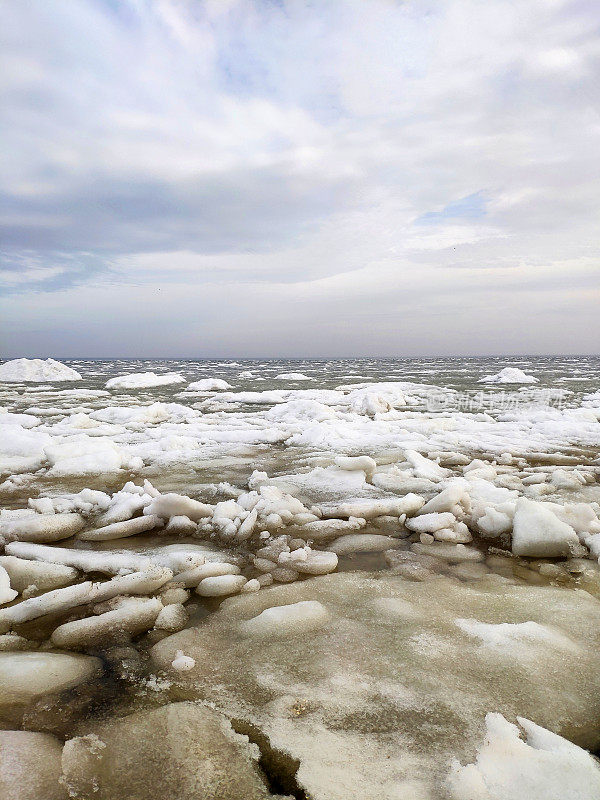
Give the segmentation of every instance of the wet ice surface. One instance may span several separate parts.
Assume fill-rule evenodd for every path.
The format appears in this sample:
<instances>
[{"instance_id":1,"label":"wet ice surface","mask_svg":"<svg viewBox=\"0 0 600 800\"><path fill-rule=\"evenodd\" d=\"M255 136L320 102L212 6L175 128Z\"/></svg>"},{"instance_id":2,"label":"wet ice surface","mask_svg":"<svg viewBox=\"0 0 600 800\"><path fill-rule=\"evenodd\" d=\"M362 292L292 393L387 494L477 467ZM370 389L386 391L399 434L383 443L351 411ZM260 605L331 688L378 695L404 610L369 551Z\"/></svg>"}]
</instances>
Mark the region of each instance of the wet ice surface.
<instances>
[{"instance_id":1,"label":"wet ice surface","mask_svg":"<svg viewBox=\"0 0 600 800\"><path fill-rule=\"evenodd\" d=\"M597 636L600 619L600 358L553 358L301 361L68 361L83 378L75 383L0 383L0 537L0 728L21 733L22 761L14 768L14 732L0 737L0 759L17 800L39 796L39 782L53 783L47 796L120 798L126 771L130 797L154 797L158 781L166 798L290 797L333 798L595 798L598 769L586 750L600 750L600 660ZM32 778L26 748L40 745L48 756ZM171 741L170 766L152 762L161 737ZM223 743L206 751L194 739L219 728ZM547 779L553 757L561 770Z\"/></svg>"}]
</instances>

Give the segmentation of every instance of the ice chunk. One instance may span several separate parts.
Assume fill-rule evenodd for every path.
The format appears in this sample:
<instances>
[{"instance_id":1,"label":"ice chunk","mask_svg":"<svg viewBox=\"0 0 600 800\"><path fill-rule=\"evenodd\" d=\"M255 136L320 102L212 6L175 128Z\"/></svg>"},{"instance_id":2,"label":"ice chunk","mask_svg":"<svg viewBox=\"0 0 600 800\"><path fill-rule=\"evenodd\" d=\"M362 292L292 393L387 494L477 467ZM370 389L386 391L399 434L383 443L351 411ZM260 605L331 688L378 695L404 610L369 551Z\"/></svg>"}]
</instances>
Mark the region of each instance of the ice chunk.
<instances>
[{"instance_id":1,"label":"ice chunk","mask_svg":"<svg viewBox=\"0 0 600 800\"><path fill-rule=\"evenodd\" d=\"M193 703L174 703L158 709L139 712L130 716L89 724L82 730L88 734L67 741L63 749L62 766L69 797L76 800L98 797L104 800L151 800L158 797L163 800L272 800L274 796L269 792L257 768L258 748L249 744L247 738L234 733L228 720L210 707Z\"/></svg>"},{"instance_id":2,"label":"ice chunk","mask_svg":"<svg viewBox=\"0 0 600 800\"><path fill-rule=\"evenodd\" d=\"M410 493L401 498L389 498L374 500L357 500L337 505L327 509L327 516L347 518L352 517L369 520L379 516L401 516L402 514L413 515L420 509L424 502L421 496Z\"/></svg>"},{"instance_id":3,"label":"ice chunk","mask_svg":"<svg viewBox=\"0 0 600 800\"><path fill-rule=\"evenodd\" d=\"M65 649L83 649L105 645L107 641L121 638L125 635L132 636L148 630L154 625L160 613L170 607L164 607L158 598L146 598L132 597L115 609L98 615L66 623L56 628L51 637L51 642L55 647Z\"/></svg>"},{"instance_id":4,"label":"ice chunk","mask_svg":"<svg viewBox=\"0 0 600 800\"><path fill-rule=\"evenodd\" d=\"M147 372L145 373L134 373L109 379L106 383L106 389L141 389L174 384L185 383L185 379L180 374L172 372L160 375L153 372Z\"/></svg>"},{"instance_id":5,"label":"ice chunk","mask_svg":"<svg viewBox=\"0 0 600 800\"><path fill-rule=\"evenodd\" d=\"M204 578L197 586L196 591L199 595L206 597L217 597L237 593L246 582L246 578L240 575L228 575L230 574Z\"/></svg>"},{"instance_id":6,"label":"ice chunk","mask_svg":"<svg viewBox=\"0 0 600 800\"><path fill-rule=\"evenodd\" d=\"M46 733L16 730L0 730L0 796L6 800L67 800L67 791L59 781L62 773L61 766L62 742L53 736Z\"/></svg>"},{"instance_id":7,"label":"ice chunk","mask_svg":"<svg viewBox=\"0 0 600 800\"><path fill-rule=\"evenodd\" d=\"M186 496L173 493L168 493L156 497L144 510L144 514L157 516L166 519L175 516L186 516L192 520L197 521L202 518L212 516L214 508L211 506L192 499Z\"/></svg>"},{"instance_id":8,"label":"ice chunk","mask_svg":"<svg viewBox=\"0 0 600 800\"><path fill-rule=\"evenodd\" d=\"M368 480L371 480L377 467L375 460L368 456L363 456L354 457L340 456L335 457L335 463L340 469L349 471L360 470L364 471Z\"/></svg>"},{"instance_id":9,"label":"ice chunk","mask_svg":"<svg viewBox=\"0 0 600 800\"><path fill-rule=\"evenodd\" d=\"M150 514L128 520L89 530L79 533L78 539L88 541L100 541L113 540L127 537L163 526L163 520L157 516Z\"/></svg>"},{"instance_id":10,"label":"ice chunk","mask_svg":"<svg viewBox=\"0 0 600 800\"><path fill-rule=\"evenodd\" d=\"M35 359L19 358L0 364L0 382L48 382L81 380L82 376L75 370L51 358L45 359Z\"/></svg>"},{"instance_id":11,"label":"ice chunk","mask_svg":"<svg viewBox=\"0 0 600 800\"><path fill-rule=\"evenodd\" d=\"M76 569L61 564L45 563L17 558L13 556L0 556L0 566L4 568L10 577L12 588L21 593L34 584L39 592L44 592L63 587L72 583L77 579L79 573Z\"/></svg>"},{"instance_id":12,"label":"ice chunk","mask_svg":"<svg viewBox=\"0 0 600 800\"><path fill-rule=\"evenodd\" d=\"M0 528L0 534L8 541L15 540L38 543L52 542L71 537L84 527L85 521L81 515L74 513L54 514L28 516L9 522L1 523Z\"/></svg>"},{"instance_id":13,"label":"ice chunk","mask_svg":"<svg viewBox=\"0 0 600 800\"><path fill-rule=\"evenodd\" d=\"M48 614L62 612L72 608L94 602L100 602L121 595L148 594L158 589L173 577L171 570L157 566L150 566L144 571L116 577L108 581L98 583L86 582L48 592L37 597L30 598L8 608L0 609L0 632L6 632L16 625Z\"/></svg>"},{"instance_id":14,"label":"ice chunk","mask_svg":"<svg viewBox=\"0 0 600 800\"><path fill-rule=\"evenodd\" d=\"M231 385L224 380L213 378L208 378L188 384L186 391L187 390L203 392L209 392L224 391L231 388Z\"/></svg>"},{"instance_id":15,"label":"ice chunk","mask_svg":"<svg viewBox=\"0 0 600 800\"><path fill-rule=\"evenodd\" d=\"M405 522L405 526L410 530L418 532L433 533L443 528L450 527L457 522L455 516L449 512L442 512L438 513L434 512L417 516L410 519Z\"/></svg>"},{"instance_id":16,"label":"ice chunk","mask_svg":"<svg viewBox=\"0 0 600 800\"><path fill-rule=\"evenodd\" d=\"M155 628L171 632L175 632L184 628L188 618L188 613L182 604L178 603L172 603L163 607L156 618L155 623Z\"/></svg>"},{"instance_id":17,"label":"ice chunk","mask_svg":"<svg viewBox=\"0 0 600 800\"><path fill-rule=\"evenodd\" d=\"M176 652L175 657L171 664L172 668L177 671L185 672L189 671L195 667L196 663L194 659L184 654L183 651L180 650Z\"/></svg>"},{"instance_id":18,"label":"ice chunk","mask_svg":"<svg viewBox=\"0 0 600 800\"><path fill-rule=\"evenodd\" d=\"M276 606L264 610L259 615L240 624L240 629L245 633L252 636L285 636L301 634L323 627L329 621L329 613L324 605L315 600L307 600L288 605Z\"/></svg>"},{"instance_id":19,"label":"ice chunk","mask_svg":"<svg viewBox=\"0 0 600 800\"><path fill-rule=\"evenodd\" d=\"M512 543L512 550L515 555L534 557L548 557L569 556L579 544L578 536L572 527L566 523L559 520L555 514L541 503L524 498L520 498L517 503L513 526Z\"/></svg>"},{"instance_id":20,"label":"ice chunk","mask_svg":"<svg viewBox=\"0 0 600 800\"><path fill-rule=\"evenodd\" d=\"M416 477L424 478L435 481L440 480L451 474L449 470L441 467L439 464L425 457L421 454L414 450L406 450L405 457L410 464Z\"/></svg>"},{"instance_id":21,"label":"ice chunk","mask_svg":"<svg viewBox=\"0 0 600 800\"><path fill-rule=\"evenodd\" d=\"M554 733L543 728L526 719L518 717L518 722L526 735L526 741L521 740L518 726L508 722L501 713L488 713L486 717L486 737L484 743L479 749L475 763L464 766L454 760L448 780L448 786L453 800L548 800L596 800L600 795L600 769L597 761L586 751Z\"/></svg>"},{"instance_id":22,"label":"ice chunk","mask_svg":"<svg viewBox=\"0 0 600 800\"><path fill-rule=\"evenodd\" d=\"M10 576L4 567L0 564L0 605L8 603L15 599L19 593L13 588L11 588Z\"/></svg>"},{"instance_id":23,"label":"ice chunk","mask_svg":"<svg viewBox=\"0 0 600 800\"><path fill-rule=\"evenodd\" d=\"M524 384L539 383L539 379L522 371L521 369L513 367L506 367L495 374L485 376L479 379L479 383Z\"/></svg>"},{"instance_id":24,"label":"ice chunk","mask_svg":"<svg viewBox=\"0 0 600 800\"><path fill-rule=\"evenodd\" d=\"M426 503L422 507L418 512L419 515L433 513L451 512L454 513L458 504L468 501L468 491L466 482L462 479L457 479L450 482L445 488Z\"/></svg>"},{"instance_id":25,"label":"ice chunk","mask_svg":"<svg viewBox=\"0 0 600 800\"><path fill-rule=\"evenodd\" d=\"M312 575L321 575L329 573L336 569L338 562L338 556L333 552L313 550L309 552L306 558L301 560L297 559L290 559L289 564L300 573Z\"/></svg>"},{"instance_id":26,"label":"ice chunk","mask_svg":"<svg viewBox=\"0 0 600 800\"><path fill-rule=\"evenodd\" d=\"M10 653L0 652L0 706L15 703L27 703L39 696L53 692L57 692L71 688L102 673L101 660L91 656L59 654L48 652L16 652Z\"/></svg>"},{"instance_id":27,"label":"ice chunk","mask_svg":"<svg viewBox=\"0 0 600 800\"><path fill-rule=\"evenodd\" d=\"M314 379L301 373L292 372L287 373L282 373L274 377L277 380L302 381L309 381Z\"/></svg>"}]
</instances>

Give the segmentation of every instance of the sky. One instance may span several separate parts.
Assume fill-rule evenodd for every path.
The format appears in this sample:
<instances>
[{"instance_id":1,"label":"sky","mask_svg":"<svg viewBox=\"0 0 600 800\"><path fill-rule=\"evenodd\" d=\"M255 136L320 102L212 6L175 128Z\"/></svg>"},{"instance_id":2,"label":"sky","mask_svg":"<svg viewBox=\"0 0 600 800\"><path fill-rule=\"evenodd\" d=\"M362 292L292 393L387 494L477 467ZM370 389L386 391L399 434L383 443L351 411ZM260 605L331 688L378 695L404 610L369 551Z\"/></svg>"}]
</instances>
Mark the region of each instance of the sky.
<instances>
[{"instance_id":1,"label":"sky","mask_svg":"<svg viewBox=\"0 0 600 800\"><path fill-rule=\"evenodd\" d=\"M0 184L0 355L4 357L299 357L599 353L600 340L600 5L594 0L78 0L0 0L2 145Z\"/></svg>"}]
</instances>

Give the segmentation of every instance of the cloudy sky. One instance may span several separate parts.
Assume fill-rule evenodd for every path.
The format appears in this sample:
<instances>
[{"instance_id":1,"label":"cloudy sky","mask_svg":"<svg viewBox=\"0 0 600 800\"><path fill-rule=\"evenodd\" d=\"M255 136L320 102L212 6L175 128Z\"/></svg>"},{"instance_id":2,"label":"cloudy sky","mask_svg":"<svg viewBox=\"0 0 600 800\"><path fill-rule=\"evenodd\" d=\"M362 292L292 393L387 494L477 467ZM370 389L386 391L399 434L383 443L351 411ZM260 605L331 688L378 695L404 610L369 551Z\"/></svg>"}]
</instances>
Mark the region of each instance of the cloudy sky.
<instances>
[{"instance_id":1,"label":"cloudy sky","mask_svg":"<svg viewBox=\"0 0 600 800\"><path fill-rule=\"evenodd\" d=\"M0 180L0 304L1 354L7 356L293 356L548 353L595 353L600 340L600 7L594 0L51 0L1 0L3 163Z\"/></svg>"}]
</instances>

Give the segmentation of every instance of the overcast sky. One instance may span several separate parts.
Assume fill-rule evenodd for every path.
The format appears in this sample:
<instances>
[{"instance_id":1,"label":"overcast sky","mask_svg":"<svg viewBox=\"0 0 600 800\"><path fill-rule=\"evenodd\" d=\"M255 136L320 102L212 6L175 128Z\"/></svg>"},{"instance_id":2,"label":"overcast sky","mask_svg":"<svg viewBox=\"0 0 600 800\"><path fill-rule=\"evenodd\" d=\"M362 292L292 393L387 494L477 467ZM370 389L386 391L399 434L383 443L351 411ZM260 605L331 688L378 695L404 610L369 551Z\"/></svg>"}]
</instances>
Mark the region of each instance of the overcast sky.
<instances>
[{"instance_id":1,"label":"overcast sky","mask_svg":"<svg viewBox=\"0 0 600 800\"><path fill-rule=\"evenodd\" d=\"M0 224L2 254L0 320L3 356L324 356L543 353L595 353L600 341L600 9L597 0L204 0L1 0L3 123Z\"/></svg>"}]
</instances>

